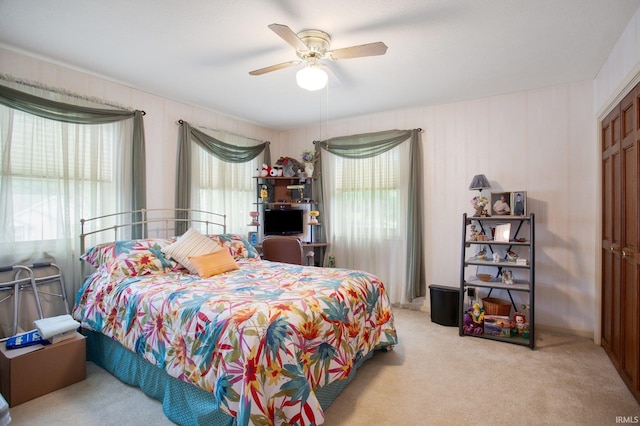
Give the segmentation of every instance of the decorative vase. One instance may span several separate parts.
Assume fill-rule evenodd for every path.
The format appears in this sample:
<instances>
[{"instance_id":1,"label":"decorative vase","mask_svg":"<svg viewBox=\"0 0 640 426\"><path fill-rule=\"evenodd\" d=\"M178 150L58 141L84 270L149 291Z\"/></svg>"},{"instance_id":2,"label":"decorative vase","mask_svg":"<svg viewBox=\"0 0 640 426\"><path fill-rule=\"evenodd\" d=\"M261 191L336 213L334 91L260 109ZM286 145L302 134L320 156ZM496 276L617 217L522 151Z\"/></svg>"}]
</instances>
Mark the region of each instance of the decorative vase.
<instances>
[{"instance_id":1,"label":"decorative vase","mask_svg":"<svg viewBox=\"0 0 640 426\"><path fill-rule=\"evenodd\" d=\"M313 162L305 162L305 172L307 175L307 177L313 177L314 170L314 166Z\"/></svg>"}]
</instances>

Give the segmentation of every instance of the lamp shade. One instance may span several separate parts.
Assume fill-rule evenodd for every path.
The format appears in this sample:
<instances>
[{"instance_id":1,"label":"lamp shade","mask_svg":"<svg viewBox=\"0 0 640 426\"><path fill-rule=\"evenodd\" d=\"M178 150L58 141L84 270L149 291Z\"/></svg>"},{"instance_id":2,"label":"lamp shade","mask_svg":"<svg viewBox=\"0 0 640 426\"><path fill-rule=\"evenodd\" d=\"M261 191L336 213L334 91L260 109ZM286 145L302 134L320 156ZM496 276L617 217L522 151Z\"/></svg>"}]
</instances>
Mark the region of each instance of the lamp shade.
<instances>
[{"instance_id":1,"label":"lamp shade","mask_svg":"<svg viewBox=\"0 0 640 426\"><path fill-rule=\"evenodd\" d=\"M488 180L487 179L484 174L479 174L481 175L475 175L473 178L471 183L469 187L469 190L479 190L491 188Z\"/></svg>"},{"instance_id":2,"label":"lamp shade","mask_svg":"<svg viewBox=\"0 0 640 426\"><path fill-rule=\"evenodd\" d=\"M302 88L310 91L314 91L319 90L325 87L328 80L328 76L326 72L317 66L313 65L308 65L296 73L296 79L298 86Z\"/></svg>"}]
</instances>

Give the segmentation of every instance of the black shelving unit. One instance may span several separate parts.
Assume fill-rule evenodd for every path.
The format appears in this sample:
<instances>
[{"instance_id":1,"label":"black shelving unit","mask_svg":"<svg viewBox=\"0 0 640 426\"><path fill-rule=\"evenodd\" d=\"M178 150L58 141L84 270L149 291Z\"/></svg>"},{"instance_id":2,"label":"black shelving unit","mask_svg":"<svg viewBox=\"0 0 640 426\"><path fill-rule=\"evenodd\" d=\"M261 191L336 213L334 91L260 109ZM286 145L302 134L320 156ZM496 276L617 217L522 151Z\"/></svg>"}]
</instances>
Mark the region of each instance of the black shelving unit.
<instances>
[{"instance_id":1,"label":"black shelving unit","mask_svg":"<svg viewBox=\"0 0 640 426\"><path fill-rule=\"evenodd\" d=\"M313 196L313 188L314 178L295 176L290 177L280 176L275 177L271 176L265 177L259 176L255 176L257 188L256 193L256 208L260 213L257 226L249 224L248 226L254 226L258 235L260 243L255 245L258 250L261 250L261 235L259 231L260 225L264 219L264 213L265 209L298 209L311 210L318 206L318 202L314 201ZM323 266L324 260L324 254L327 247L327 243L315 241L314 233L318 233L317 228L323 225L319 222L314 225L307 220L305 225L309 227L309 241L303 241L303 246L305 250L311 250L315 253L313 261L316 266ZM260 192L263 185L266 185L268 189L268 198L264 201L260 196ZM290 185L303 185L305 189L286 189Z\"/></svg>"},{"instance_id":2,"label":"black shelving unit","mask_svg":"<svg viewBox=\"0 0 640 426\"><path fill-rule=\"evenodd\" d=\"M462 223L459 310L463 318L468 308L467 301L470 290L477 294L478 289L488 290L487 298L495 290L504 290L512 303L512 311L520 312L518 305L514 300L512 292L519 292L528 295L528 311L525 315L527 319L529 333L527 338L520 335L505 337L488 334L465 334L463 320L459 324L459 336L468 336L489 339L513 344L524 345L534 349L535 343L535 328L534 323L535 299L535 215L532 213L527 216L500 216L482 217L468 216L465 212ZM490 230L500 224L511 223L511 231L508 241L495 241ZM493 278L489 281L481 281L471 270L474 266L491 268ZM520 271L514 284L503 283L502 279L503 273L507 270ZM469 240L471 225L475 225L477 230L483 235L487 235L487 240ZM521 264L508 260L507 251L517 253L519 259L525 259L527 264ZM486 258L478 258L477 253L486 250ZM494 261L492 253L498 253L498 261Z\"/></svg>"}]
</instances>

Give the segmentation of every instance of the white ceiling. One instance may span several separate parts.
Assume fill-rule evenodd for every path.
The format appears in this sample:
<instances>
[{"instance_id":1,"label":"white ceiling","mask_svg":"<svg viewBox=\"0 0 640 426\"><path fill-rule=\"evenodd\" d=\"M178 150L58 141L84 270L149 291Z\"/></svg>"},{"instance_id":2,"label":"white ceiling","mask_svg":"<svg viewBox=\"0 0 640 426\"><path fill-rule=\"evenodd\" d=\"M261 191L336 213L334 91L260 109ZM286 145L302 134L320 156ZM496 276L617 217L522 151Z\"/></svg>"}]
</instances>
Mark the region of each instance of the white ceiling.
<instances>
[{"instance_id":1,"label":"white ceiling","mask_svg":"<svg viewBox=\"0 0 640 426\"><path fill-rule=\"evenodd\" d=\"M217 111L278 130L304 127L318 122L384 111L446 103L594 78L629 20L640 5L640 0L332 0L314 1L292 0L1 0L0 5L0 46L11 49L116 81L157 95ZM319 92L308 92L295 86L295 66L260 76L249 76L248 71L296 59L294 49L266 27L272 23L286 24L295 32L307 29L320 29L332 35L332 49L380 41L389 46L386 55L337 61L330 64L342 85Z\"/></svg>"}]
</instances>

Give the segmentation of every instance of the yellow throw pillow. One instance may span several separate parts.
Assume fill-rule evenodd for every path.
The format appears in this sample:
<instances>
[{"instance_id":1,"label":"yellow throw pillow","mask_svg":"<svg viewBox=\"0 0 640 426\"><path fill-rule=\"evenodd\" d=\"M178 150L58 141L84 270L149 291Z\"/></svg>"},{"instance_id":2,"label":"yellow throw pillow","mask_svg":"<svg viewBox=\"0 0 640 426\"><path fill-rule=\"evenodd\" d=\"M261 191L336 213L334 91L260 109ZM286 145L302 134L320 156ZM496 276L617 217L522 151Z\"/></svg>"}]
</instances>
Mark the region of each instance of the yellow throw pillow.
<instances>
[{"instance_id":1,"label":"yellow throw pillow","mask_svg":"<svg viewBox=\"0 0 640 426\"><path fill-rule=\"evenodd\" d=\"M197 256L189 257L189 260L194 267L200 277L204 278L230 271L239 269L237 264L227 249L222 249L215 252Z\"/></svg>"}]
</instances>

